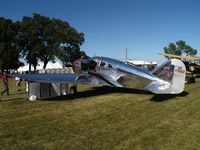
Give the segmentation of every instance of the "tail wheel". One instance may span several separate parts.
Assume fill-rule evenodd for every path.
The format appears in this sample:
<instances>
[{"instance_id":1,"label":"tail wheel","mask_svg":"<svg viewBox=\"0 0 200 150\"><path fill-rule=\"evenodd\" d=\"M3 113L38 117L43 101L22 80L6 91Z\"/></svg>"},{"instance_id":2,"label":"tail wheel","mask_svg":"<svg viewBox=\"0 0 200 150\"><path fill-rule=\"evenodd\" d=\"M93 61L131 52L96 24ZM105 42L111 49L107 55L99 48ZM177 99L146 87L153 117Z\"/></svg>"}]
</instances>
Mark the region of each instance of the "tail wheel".
<instances>
[{"instance_id":1,"label":"tail wheel","mask_svg":"<svg viewBox=\"0 0 200 150\"><path fill-rule=\"evenodd\" d=\"M77 87L76 86L72 86L71 88L70 86L70 94L74 94L73 95L77 94Z\"/></svg>"}]
</instances>

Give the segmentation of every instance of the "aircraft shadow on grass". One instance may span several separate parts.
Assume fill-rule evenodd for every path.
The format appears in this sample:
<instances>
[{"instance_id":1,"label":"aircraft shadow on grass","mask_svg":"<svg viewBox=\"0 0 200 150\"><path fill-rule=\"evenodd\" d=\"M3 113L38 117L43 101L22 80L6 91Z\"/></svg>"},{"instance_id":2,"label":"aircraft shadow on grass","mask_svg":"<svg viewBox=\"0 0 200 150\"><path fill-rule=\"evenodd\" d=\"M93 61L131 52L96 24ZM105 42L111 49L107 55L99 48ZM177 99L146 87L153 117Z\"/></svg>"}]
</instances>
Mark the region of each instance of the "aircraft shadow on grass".
<instances>
[{"instance_id":1,"label":"aircraft shadow on grass","mask_svg":"<svg viewBox=\"0 0 200 150\"><path fill-rule=\"evenodd\" d=\"M184 97L188 95L189 93L185 91L181 92L183 93L177 94L162 94L154 95L151 99L151 101L160 102L161 102L171 99L178 97Z\"/></svg>"},{"instance_id":2,"label":"aircraft shadow on grass","mask_svg":"<svg viewBox=\"0 0 200 150\"><path fill-rule=\"evenodd\" d=\"M90 90L78 92L77 94L73 95L65 95L52 98L42 99L47 101L56 100L54 101L61 100L71 100L79 98L86 98L96 96L109 94L114 93L127 93L134 94L132 93L137 94L150 94L150 92L142 90L134 89L119 88L115 87L104 86L100 87L92 87Z\"/></svg>"},{"instance_id":3,"label":"aircraft shadow on grass","mask_svg":"<svg viewBox=\"0 0 200 150\"><path fill-rule=\"evenodd\" d=\"M96 96L109 94L114 93L123 93L136 94L147 95L154 95L150 100L152 101L159 102L160 102L177 97L183 97L189 94L190 93L184 92L182 93L177 95L176 93L175 95L167 94L156 95L152 94L151 92L137 89L118 88L114 87L104 86L102 87L94 87L87 91L78 92L76 95L65 95L52 98L42 99L45 101L56 101L61 100L59 101L66 100L72 100L80 98L86 98Z\"/></svg>"}]
</instances>

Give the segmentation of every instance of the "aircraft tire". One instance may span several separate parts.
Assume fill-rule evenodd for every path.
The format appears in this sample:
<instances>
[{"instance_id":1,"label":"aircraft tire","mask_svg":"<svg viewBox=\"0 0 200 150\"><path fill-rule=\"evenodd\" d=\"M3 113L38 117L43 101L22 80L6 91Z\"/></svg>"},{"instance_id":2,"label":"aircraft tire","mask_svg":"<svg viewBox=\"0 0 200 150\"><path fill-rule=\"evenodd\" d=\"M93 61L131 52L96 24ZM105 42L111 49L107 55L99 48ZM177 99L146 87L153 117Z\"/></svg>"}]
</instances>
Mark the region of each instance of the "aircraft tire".
<instances>
[{"instance_id":1,"label":"aircraft tire","mask_svg":"<svg viewBox=\"0 0 200 150\"><path fill-rule=\"evenodd\" d=\"M71 86L70 89L70 94L74 95L77 94L77 87L75 86Z\"/></svg>"}]
</instances>

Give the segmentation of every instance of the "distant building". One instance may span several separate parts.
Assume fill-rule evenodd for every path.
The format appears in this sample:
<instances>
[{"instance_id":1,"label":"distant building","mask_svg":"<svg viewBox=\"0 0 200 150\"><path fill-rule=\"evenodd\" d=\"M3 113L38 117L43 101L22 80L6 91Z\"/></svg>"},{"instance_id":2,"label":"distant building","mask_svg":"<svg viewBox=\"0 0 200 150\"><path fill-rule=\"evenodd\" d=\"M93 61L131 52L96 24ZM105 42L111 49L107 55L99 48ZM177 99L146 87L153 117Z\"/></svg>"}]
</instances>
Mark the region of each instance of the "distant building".
<instances>
[{"instance_id":1,"label":"distant building","mask_svg":"<svg viewBox=\"0 0 200 150\"><path fill-rule=\"evenodd\" d=\"M143 68L145 69L152 70L157 67L158 63L157 65L157 62L154 61L152 62L140 60L128 60L130 59L126 60L126 64L127 62L128 64Z\"/></svg>"}]
</instances>

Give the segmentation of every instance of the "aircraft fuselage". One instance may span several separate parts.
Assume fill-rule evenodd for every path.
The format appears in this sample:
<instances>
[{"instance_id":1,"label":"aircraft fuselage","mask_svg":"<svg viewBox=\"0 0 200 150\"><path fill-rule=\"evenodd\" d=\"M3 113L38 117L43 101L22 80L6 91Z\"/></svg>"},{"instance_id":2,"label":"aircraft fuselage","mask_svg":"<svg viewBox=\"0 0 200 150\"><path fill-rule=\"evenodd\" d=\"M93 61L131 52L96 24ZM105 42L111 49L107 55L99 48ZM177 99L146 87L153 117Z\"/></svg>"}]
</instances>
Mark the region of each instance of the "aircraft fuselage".
<instances>
[{"instance_id":1,"label":"aircraft fuselage","mask_svg":"<svg viewBox=\"0 0 200 150\"><path fill-rule=\"evenodd\" d=\"M77 72L82 73L88 73L94 75L101 80L102 80L110 85L118 87L132 88L143 89L153 81L155 80L159 80L158 78L152 75L146 71L134 66L125 63L121 61L105 57L93 57L91 60L82 58L84 59L78 60L81 62L75 62L79 68L80 69L76 69Z\"/></svg>"}]
</instances>

